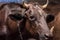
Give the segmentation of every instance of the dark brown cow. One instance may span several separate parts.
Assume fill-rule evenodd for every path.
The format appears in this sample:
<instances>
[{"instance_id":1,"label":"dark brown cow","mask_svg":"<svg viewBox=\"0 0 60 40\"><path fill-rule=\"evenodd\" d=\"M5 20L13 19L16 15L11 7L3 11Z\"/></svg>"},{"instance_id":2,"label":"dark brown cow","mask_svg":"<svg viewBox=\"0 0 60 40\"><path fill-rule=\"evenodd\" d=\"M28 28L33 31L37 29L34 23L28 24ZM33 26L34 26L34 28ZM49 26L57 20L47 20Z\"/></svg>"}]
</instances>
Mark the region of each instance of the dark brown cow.
<instances>
[{"instance_id":1,"label":"dark brown cow","mask_svg":"<svg viewBox=\"0 0 60 40\"><path fill-rule=\"evenodd\" d=\"M56 39L60 40L60 11L56 16L54 23L55 28L54 31L54 35L53 40L58 40Z\"/></svg>"},{"instance_id":2,"label":"dark brown cow","mask_svg":"<svg viewBox=\"0 0 60 40\"><path fill-rule=\"evenodd\" d=\"M16 3L7 3L7 4L2 4L0 8L0 36L3 36L3 35L8 35L9 38L9 35L11 36L10 40L13 40L11 39L14 35L16 35L18 32L17 31L18 28L17 28L17 22L15 20L12 20L13 18L12 19L10 18L10 14L16 14L17 13L17 14L20 14L21 13L21 15L23 15L23 13L26 9L23 8L23 6L19 4ZM17 36L15 36L16 38ZM18 40L18 38L16 40ZM22 7L22 8L21 7ZM19 18L18 18L19 19ZM11 35L10 35L11 34ZM7 37L7 36L6 36ZM2 39L1 39L2 40ZM15 40L15 39L14 40Z\"/></svg>"}]
</instances>

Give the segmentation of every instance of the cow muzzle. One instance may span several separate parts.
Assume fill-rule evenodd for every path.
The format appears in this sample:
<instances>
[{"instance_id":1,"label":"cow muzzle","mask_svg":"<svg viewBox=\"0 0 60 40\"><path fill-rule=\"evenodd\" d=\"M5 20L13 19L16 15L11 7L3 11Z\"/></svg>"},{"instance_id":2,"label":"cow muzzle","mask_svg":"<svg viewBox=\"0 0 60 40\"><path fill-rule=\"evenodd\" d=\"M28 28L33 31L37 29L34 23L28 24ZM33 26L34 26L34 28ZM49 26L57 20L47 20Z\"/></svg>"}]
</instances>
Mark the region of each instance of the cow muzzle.
<instances>
[{"instance_id":1,"label":"cow muzzle","mask_svg":"<svg viewBox=\"0 0 60 40\"><path fill-rule=\"evenodd\" d=\"M54 26L52 26L50 30L50 34L49 35L47 34L43 35L46 37L44 38L48 40L53 38L53 36Z\"/></svg>"}]
</instances>

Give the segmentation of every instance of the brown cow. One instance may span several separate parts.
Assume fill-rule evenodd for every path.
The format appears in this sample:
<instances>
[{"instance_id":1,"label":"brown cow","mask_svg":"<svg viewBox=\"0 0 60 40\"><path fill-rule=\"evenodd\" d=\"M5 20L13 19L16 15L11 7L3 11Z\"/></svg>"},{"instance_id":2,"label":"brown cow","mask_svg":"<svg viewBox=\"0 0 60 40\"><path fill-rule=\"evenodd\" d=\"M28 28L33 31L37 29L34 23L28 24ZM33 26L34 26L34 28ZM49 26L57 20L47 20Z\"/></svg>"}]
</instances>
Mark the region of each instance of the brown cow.
<instances>
[{"instance_id":1,"label":"brown cow","mask_svg":"<svg viewBox=\"0 0 60 40\"><path fill-rule=\"evenodd\" d=\"M13 20L10 18L10 14L16 14L17 13L19 15L20 14L23 15L23 13L26 9L23 8L22 5L19 4L18 3L8 3L8 4L2 4L0 8L0 36L3 36L3 35L8 35L9 38L9 35L11 36L10 40L13 40L11 39L13 36L17 37L15 35L17 35L18 32L17 31L18 28L17 28L17 22L15 20ZM17 40L19 39L17 38ZM15 33L17 33L15 34ZM19 18L18 18L19 19ZM11 34L11 35L10 35ZM1 38L1 37L0 37ZM1 40L2 40L2 39ZM15 40L15 39L14 40Z\"/></svg>"},{"instance_id":2,"label":"brown cow","mask_svg":"<svg viewBox=\"0 0 60 40\"><path fill-rule=\"evenodd\" d=\"M32 4L25 4L26 7L30 7L29 10L26 12L26 14L29 20L32 20L30 22L32 21L32 23L30 25L32 25L33 29L34 29L34 31L30 30L30 27L28 28L28 25L27 25L27 30L30 30L30 32L32 32L34 34L35 32L38 32L38 34L42 35L39 32L41 32L43 36L44 35L44 33L47 33L48 36L48 33L49 33L49 35L51 36L50 33L48 32L50 30L47 28L47 24L46 24L45 17L46 17L46 13L38 5L32 5ZM53 30L54 27L52 27L51 32ZM37 31L36 28L38 29ZM50 17L51 15L49 15ZM44 28L45 25L45 28ZM36 23L34 24L34 23ZM40 24L42 24L40 25ZM34 31L36 31L34 32ZM34 17L35 17L35 18ZM49 18L49 17L48 17ZM36 21L35 20L36 20ZM35 21L35 22L34 22ZM28 24L28 23L27 23ZM35 28L36 27L36 28ZM34 28L35 28L35 29ZM46 28L46 29L45 28ZM47 30L48 30L48 31Z\"/></svg>"},{"instance_id":3,"label":"brown cow","mask_svg":"<svg viewBox=\"0 0 60 40\"><path fill-rule=\"evenodd\" d=\"M54 23L55 28L54 31L54 36L53 40L58 40L56 39L60 40L60 11L56 16Z\"/></svg>"}]
</instances>

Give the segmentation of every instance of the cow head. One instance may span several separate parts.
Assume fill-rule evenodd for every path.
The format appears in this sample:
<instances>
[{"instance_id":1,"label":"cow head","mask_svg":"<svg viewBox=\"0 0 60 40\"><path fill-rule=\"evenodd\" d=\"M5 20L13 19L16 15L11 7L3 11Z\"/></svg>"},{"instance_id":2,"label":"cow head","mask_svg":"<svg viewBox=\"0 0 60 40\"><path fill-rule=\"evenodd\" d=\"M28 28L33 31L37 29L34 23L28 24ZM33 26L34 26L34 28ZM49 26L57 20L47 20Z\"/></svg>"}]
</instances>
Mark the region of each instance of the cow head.
<instances>
[{"instance_id":1,"label":"cow head","mask_svg":"<svg viewBox=\"0 0 60 40\"><path fill-rule=\"evenodd\" d=\"M50 29L52 30L49 30L46 20L51 17L55 18L53 17L55 16L49 15L46 17L47 14L44 12L42 8L37 5L27 4L24 5L27 7L29 7L29 9L26 13L27 18L28 16L28 21L29 19L31 23L32 21L31 25L32 23L32 28L36 28L34 29L35 31L36 32L40 35L41 38L42 36L45 37L43 36L50 37L51 35L51 38L53 34L52 34L54 27L54 26ZM53 20L48 20L50 21L54 20L52 19ZM36 29L37 30L35 30L35 29Z\"/></svg>"},{"instance_id":2,"label":"cow head","mask_svg":"<svg viewBox=\"0 0 60 40\"><path fill-rule=\"evenodd\" d=\"M2 4L0 8L0 13L1 11L0 16L1 14L0 21L2 21L1 25L3 22L3 26L4 25L7 27L14 32L15 31L17 30L17 21L16 23L17 20L20 21L23 19L24 11L25 13L26 8L25 8L21 5L17 3L9 3L5 4ZM6 24L4 24L4 23L5 23ZM2 30L3 30L3 29L2 28Z\"/></svg>"}]
</instances>

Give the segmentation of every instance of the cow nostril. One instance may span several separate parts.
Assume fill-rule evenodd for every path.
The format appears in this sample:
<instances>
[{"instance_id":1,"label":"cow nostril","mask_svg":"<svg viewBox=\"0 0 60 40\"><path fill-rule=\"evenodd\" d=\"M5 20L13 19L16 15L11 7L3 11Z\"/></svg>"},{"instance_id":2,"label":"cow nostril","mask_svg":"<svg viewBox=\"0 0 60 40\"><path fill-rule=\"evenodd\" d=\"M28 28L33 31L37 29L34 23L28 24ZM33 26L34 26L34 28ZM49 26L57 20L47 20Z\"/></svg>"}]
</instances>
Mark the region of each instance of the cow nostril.
<instances>
[{"instance_id":1,"label":"cow nostril","mask_svg":"<svg viewBox=\"0 0 60 40\"><path fill-rule=\"evenodd\" d=\"M46 38L48 40L53 38L54 37L46 34L45 36L45 40Z\"/></svg>"},{"instance_id":2,"label":"cow nostril","mask_svg":"<svg viewBox=\"0 0 60 40\"><path fill-rule=\"evenodd\" d=\"M48 35L44 35L46 40L50 39L49 38L49 36Z\"/></svg>"},{"instance_id":3,"label":"cow nostril","mask_svg":"<svg viewBox=\"0 0 60 40\"><path fill-rule=\"evenodd\" d=\"M45 37L49 38L48 34L47 36L46 34Z\"/></svg>"}]
</instances>

